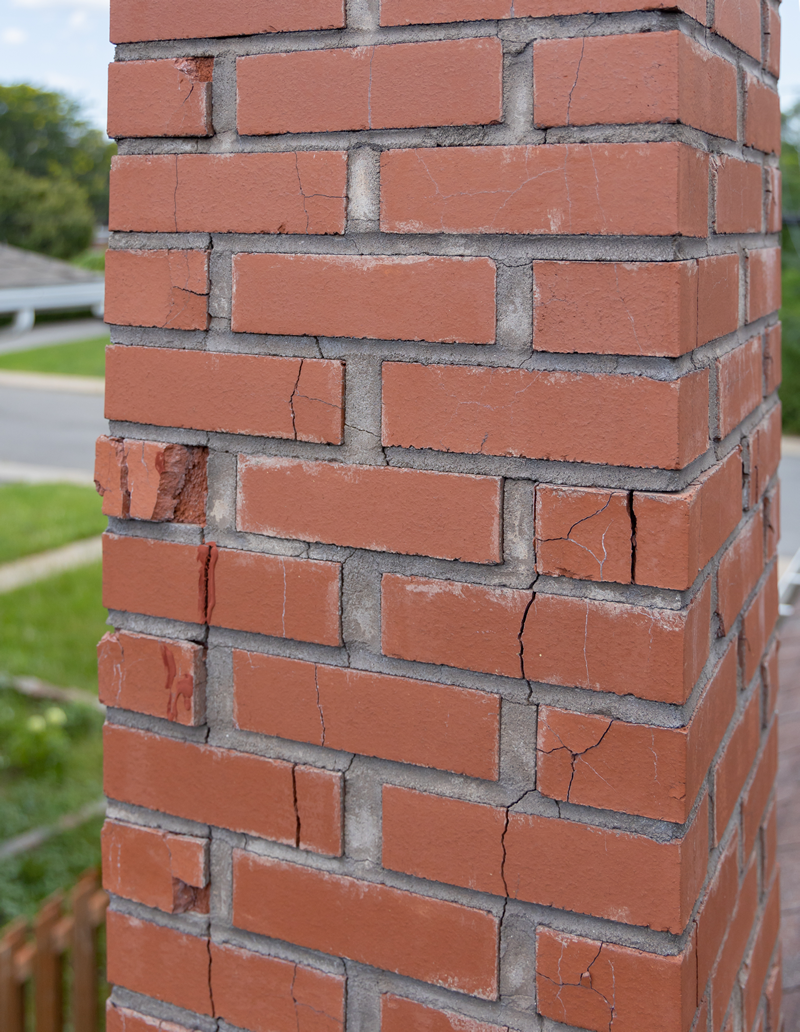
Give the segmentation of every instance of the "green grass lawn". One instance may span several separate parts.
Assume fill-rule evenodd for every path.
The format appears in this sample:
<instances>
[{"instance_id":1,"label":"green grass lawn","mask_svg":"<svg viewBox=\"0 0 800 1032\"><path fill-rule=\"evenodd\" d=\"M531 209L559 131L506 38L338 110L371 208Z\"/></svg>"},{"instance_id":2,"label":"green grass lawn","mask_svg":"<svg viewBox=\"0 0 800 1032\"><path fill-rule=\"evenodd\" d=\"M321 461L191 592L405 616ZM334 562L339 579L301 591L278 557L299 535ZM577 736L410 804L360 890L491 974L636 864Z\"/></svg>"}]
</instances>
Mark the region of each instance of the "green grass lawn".
<instances>
[{"instance_id":1,"label":"green grass lawn","mask_svg":"<svg viewBox=\"0 0 800 1032\"><path fill-rule=\"evenodd\" d=\"M93 488L67 484L7 484L0 487L0 563L61 546L67 543L101 534L108 522L102 512L102 500Z\"/></svg>"},{"instance_id":2,"label":"green grass lawn","mask_svg":"<svg viewBox=\"0 0 800 1032\"><path fill-rule=\"evenodd\" d=\"M779 392L783 407L783 427L785 433L800 435L800 262L792 261L792 256L787 253L784 259L782 282L783 296L783 306L781 310L783 357L782 371L783 381Z\"/></svg>"},{"instance_id":3,"label":"green grass lawn","mask_svg":"<svg viewBox=\"0 0 800 1032\"><path fill-rule=\"evenodd\" d=\"M0 370L9 370L42 373L103 377L105 373L105 349L109 342L109 338L104 336L91 339L8 353L0 355Z\"/></svg>"}]
</instances>

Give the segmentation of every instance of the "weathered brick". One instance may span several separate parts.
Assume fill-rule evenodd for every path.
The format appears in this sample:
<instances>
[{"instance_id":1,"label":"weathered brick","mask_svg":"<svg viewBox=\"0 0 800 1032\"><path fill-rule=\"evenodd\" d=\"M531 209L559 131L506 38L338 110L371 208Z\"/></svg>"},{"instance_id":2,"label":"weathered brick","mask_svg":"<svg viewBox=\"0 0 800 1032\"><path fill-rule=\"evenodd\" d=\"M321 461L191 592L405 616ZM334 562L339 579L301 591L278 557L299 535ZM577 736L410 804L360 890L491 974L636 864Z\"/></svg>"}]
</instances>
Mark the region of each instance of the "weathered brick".
<instances>
[{"instance_id":1,"label":"weathered brick","mask_svg":"<svg viewBox=\"0 0 800 1032\"><path fill-rule=\"evenodd\" d=\"M699 187L709 179L708 157L682 144L669 142L644 144L552 144L527 147L461 147L384 151L381 157L381 229L391 233L638 234L704 236L707 230L707 195Z\"/></svg>"},{"instance_id":2,"label":"weathered brick","mask_svg":"<svg viewBox=\"0 0 800 1032\"><path fill-rule=\"evenodd\" d=\"M106 1032L190 1032L185 1026L136 1013L128 1008L121 1007L115 1004L109 999L106 1005Z\"/></svg>"},{"instance_id":3,"label":"weathered brick","mask_svg":"<svg viewBox=\"0 0 800 1032\"><path fill-rule=\"evenodd\" d=\"M749 682L757 671L769 639L776 625L778 617L778 609L777 564L774 564L763 585L750 605L744 612L741 633L741 643L742 661L745 681Z\"/></svg>"},{"instance_id":4,"label":"weathered brick","mask_svg":"<svg viewBox=\"0 0 800 1032\"><path fill-rule=\"evenodd\" d=\"M741 792L749 776L759 748L761 727L760 714L760 695L755 691L743 712L737 725L716 765L714 773L714 787L715 839L717 843L721 840L740 797Z\"/></svg>"},{"instance_id":5,"label":"weathered brick","mask_svg":"<svg viewBox=\"0 0 800 1032\"><path fill-rule=\"evenodd\" d=\"M320 132L426 126L491 124L502 120L502 45L497 37L304 51L239 58L237 62L238 107L237 116L238 131L244 135Z\"/></svg>"},{"instance_id":6,"label":"weathered brick","mask_svg":"<svg viewBox=\"0 0 800 1032\"><path fill-rule=\"evenodd\" d=\"M389 993L381 995L381 1032L508 1032L496 1025L474 1020L448 1011L441 1011Z\"/></svg>"},{"instance_id":7,"label":"weathered brick","mask_svg":"<svg viewBox=\"0 0 800 1032\"><path fill-rule=\"evenodd\" d=\"M119 156L112 159L109 225L112 230L151 232L209 232L322 234L343 234L345 222L347 159L345 152L303 152L297 153L152 155L148 156Z\"/></svg>"},{"instance_id":8,"label":"weathered brick","mask_svg":"<svg viewBox=\"0 0 800 1032\"><path fill-rule=\"evenodd\" d=\"M308 742L334 749L445 770L474 777L497 779L499 771L500 698L469 689L234 650L233 659L234 720L240 728L282 738Z\"/></svg>"},{"instance_id":9,"label":"weathered brick","mask_svg":"<svg viewBox=\"0 0 800 1032\"><path fill-rule=\"evenodd\" d=\"M631 582L632 546L633 533L628 493L597 489L562 487L539 484L536 489L535 518L535 548L537 573L627 584Z\"/></svg>"},{"instance_id":10,"label":"weathered brick","mask_svg":"<svg viewBox=\"0 0 800 1032\"><path fill-rule=\"evenodd\" d=\"M776 780L778 765L778 729L777 722L773 720L751 782L746 789L742 801L742 821L744 853L745 857L749 857L755 847L767 804Z\"/></svg>"},{"instance_id":11,"label":"weathered brick","mask_svg":"<svg viewBox=\"0 0 800 1032\"><path fill-rule=\"evenodd\" d=\"M208 323L208 251L144 250L134 251L108 250L105 261L105 321L112 324L157 327L176 330L206 330Z\"/></svg>"},{"instance_id":12,"label":"weathered brick","mask_svg":"<svg viewBox=\"0 0 800 1032\"><path fill-rule=\"evenodd\" d=\"M517 17L545 17L555 15L570 15L586 13L608 13L638 10L655 10L676 7L701 22L705 22L705 9L698 0L680 0L676 4L669 0L514 0L416 0L381 0L381 25L426 24L440 22L490 20Z\"/></svg>"},{"instance_id":13,"label":"weathered brick","mask_svg":"<svg viewBox=\"0 0 800 1032\"><path fill-rule=\"evenodd\" d=\"M756 59L761 60L761 0L719 0L715 5L713 30Z\"/></svg>"},{"instance_id":14,"label":"weathered brick","mask_svg":"<svg viewBox=\"0 0 800 1032\"><path fill-rule=\"evenodd\" d=\"M729 633L743 606L758 582L764 569L764 535L763 516L760 509L741 530L721 558L717 575L717 611L720 617L722 634Z\"/></svg>"},{"instance_id":15,"label":"weathered brick","mask_svg":"<svg viewBox=\"0 0 800 1032\"><path fill-rule=\"evenodd\" d=\"M782 379L782 353L781 349L782 327L779 323L768 328L765 335L764 367L765 385L765 394L769 395L778 388Z\"/></svg>"},{"instance_id":16,"label":"weathered brick","mask_svg":"<svg viewBox=\"0 0 800 1032\"><path fill-rule=\"evenodd\" d=\"M103 536L103 605L107 608L196 623L204 623L206 618L206 591L205 574L208 558L208 547L139 538L123 537L107 533Z\"/></svg>"},{"instance_id":17,"label":"weathered brick","mask_svg":"<svg viewBox=\"0 0 800 1032\"><path fill-rule=\"evenodd\" d=\"M781 408L778 404L751 432L750 439L749 503L752 507L763 495L770 481L778 469L781 453Z\"/></svg>"},{"instance_id":18,"label":"weathered brick","mask_svg":"<svg viewBox=\"0 0 800 1032\"><path fill-rule=\"evenodd\" d=\"M780 250L776 248L764 248L747 252L748 283L747 306L747 321L753 321L778 309L781 305L781 267Z\"/></svg>"},{"instance_id":19,"label":"weathered brick","mask_svg":"<svg viewBox=\"0 0 800 1032\"><path fill-rule=\"evenodd\" d=\"M768 153L780 153L781 143L781 122L780 101L777 91L745 72L745 144Z\"/></svg>"},{"instance_id":20,"label":"weathered brick","mask_svg":"<svg viewBox=\"0 0 800 1032\"><path fill-rule=\"evenodd\" d=\"M757 865L753 861L747 871L728 930L727 937L721 951L712 982L712 1018L714 1030L719 1030L729 1005L736 980L750 935L755 922L758 902L757 895Z\"/></svg>"},{"instance_id":21,"label":"weathered brick","mask_svg":"<svg viewBox=\"0 0 800 1032\"><path fill-rule=\"evenodd\" d=\"M715 174L716 184L716 214L715 225L718 233L748 233L761 232L763 207L763 170L761 165L754 162L743 162L729 156L722 156L718 161Z\"/></svg>"},{"instance_id":22,"label":"weathered brick","mask_svg":"<svg viewBox=\"0 0 800 1032\"><path fill-rule=\"evenodd\" d=\"M203 137L212 135L212 92L213 58L179 58L175 59L113 62L109 67L108 90L108 135L113 138L130 137Z\"/></svg>"},{"instance_id":23,"label":"weathered brick","mask_svg":"<svg viewBox=\"0 0 800 1032\"><path fill-rule=\"evenodd\" d=\"M778 941L781 920L780 903L779 880L775 878L767 901L750 955L747 959L743 973L744 982L743 989L744 1019L745 1027L752 1027L755 1021L757 1009L761 1001L775 946Z\"/></svg>"},{"instance_id":24,"label":"weathered brick","mask_svg":"<svg viewBox=\"0 0 800 1032\"><path fill-rule=\"evenodd\" d=\"M739 838L736 831L719 857L714 874L696 918L697 965L698 975L698 995L702 995L705 991L730 923L735 908L739 887L739 869L738 860Z\"/></svg>"},{"instance_id":25,"label":"weathered brick","mask_svg":"<svg viewBox=\"0 0 800 1032\"><path fill-rule=\"evenodd\" d=\"M534 458L643 467L682 468L707 448L707 373L699 370L673 382L656 381L639 376L429 365L385 362L383 366L383 443L388 446L495 455L518 455Z\"/></svg>"}]
</instances>

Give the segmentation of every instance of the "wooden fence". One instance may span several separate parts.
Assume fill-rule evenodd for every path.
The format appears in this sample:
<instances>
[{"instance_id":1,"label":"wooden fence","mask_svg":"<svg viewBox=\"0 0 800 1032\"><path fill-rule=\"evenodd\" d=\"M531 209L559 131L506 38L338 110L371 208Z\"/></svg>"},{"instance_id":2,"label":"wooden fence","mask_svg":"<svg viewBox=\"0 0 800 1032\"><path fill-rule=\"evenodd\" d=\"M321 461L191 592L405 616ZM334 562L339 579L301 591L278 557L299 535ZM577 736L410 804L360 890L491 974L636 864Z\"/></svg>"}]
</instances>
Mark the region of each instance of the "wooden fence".
<instances>
[{"instance_id":1,"label":"wooden fence","mask_svg":"<svg viewBox=\"0 0 800 1032\"><path fill-rule=\"evenodd\" d=\"M32 923L20 918L7 926L0 937L0 1031L8 1032L63 1032L65 1025L65 978L70 987L72 1032L98 1032L100 1011L99 986L98 930L103 923L109 897L100 886L97 871L88 871L69 894L70 909L65 913L65 895L57 892L42 904Z\"/></svg>"}]
</instances>

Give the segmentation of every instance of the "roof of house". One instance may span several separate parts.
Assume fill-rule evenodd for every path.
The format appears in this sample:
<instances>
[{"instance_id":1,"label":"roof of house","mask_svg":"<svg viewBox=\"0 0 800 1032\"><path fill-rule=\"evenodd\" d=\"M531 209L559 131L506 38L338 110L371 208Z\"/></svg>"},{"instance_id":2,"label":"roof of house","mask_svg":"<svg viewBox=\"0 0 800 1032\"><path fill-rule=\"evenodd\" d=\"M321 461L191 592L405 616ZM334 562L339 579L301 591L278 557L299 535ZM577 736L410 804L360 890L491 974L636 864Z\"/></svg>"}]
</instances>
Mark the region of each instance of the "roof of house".
<instances>
[{"instance_id":1,"label":"roof of house","mask_svg":"<svg viewBox=\"0 0 800 1032\"><path fill-rule=\"evenodd\" d=\"M0 244L0 289L64 285L102 280L102 276L93 272L50 257L4 244Z\"/></svg>"}]
</instances>

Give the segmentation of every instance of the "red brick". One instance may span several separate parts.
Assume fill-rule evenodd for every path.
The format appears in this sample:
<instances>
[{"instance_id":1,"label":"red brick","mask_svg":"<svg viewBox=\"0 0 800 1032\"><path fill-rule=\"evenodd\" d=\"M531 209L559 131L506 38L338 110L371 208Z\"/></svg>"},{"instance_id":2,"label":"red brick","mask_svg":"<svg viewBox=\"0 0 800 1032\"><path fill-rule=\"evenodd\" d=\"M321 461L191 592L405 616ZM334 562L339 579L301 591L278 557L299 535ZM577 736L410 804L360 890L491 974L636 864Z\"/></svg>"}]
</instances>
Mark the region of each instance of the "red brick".
<instances>
[{"instance_id":1,"label":"red brick","mask_svg":"<svg viewBox=\"0 0 800 1032\"><path fill-rule=\"evenodd\" d=\"M766 18L765 47L766 51L765 66L768 71L777 78L780 73L780 56L781 18L779 12L768 3L766 7Z\"/></svg>"},{"instance_id":2,"label":"red brick","mask_svg":"<svg viewBox=\"0 0 800 1032\"><path fill-rule=\"evenodd\" d=\"M776 248L764 248L748 252L748 312L747 317L750 322L769 314L781 307L781 263L780 250Z\"/></svg>"},{"instance_id":3,"label":"red brick","mask_svg":"<svg viewBox=\"0 0 800 1032\"><path fill-rule=\"evenodd\" d=\"M780 535L780 492L781 486L780 481L776 481L765 497L763 510L764 514L765 540L765 560L768 564L777 554Z\"/></svg>"},{"instance_id":4,"label":"red brick","mask_svg":"<svg viewBox=\"0 0 800 1032\"><path fill-rule=\"evenodd\" d=\"M487 912L385 886L252 855L236 850L233 859L233 925L242 929L362 963L478 997L495 999L498 991L497 976L499 920Z\"/></svg>"},{"instance_id":5,"label":"red brick","mask_svg":"<svg viewBox=\"0 0 800 1032\"><path fill-rule=\"evenodd\" d=\"M212 88L213 58L180 58L171 60L116 61L109 65L108 92L108 135L113 138L130 137L203 137L212 135Z\"/></svg>"},{"instance_id":6,"label":"red brick","mask_svg":"<svg viewBox=\"0 0 800 1032\"><path fill-rule=\"evenodd\" d=\"M201 725L205 720L205 651L201 646L190 642L167 640L121 631L104 635L98 647L99 699L105 705L139 712L191 726Z\"/></svg>"},{"instance_id":7,"label":"red brick","mask_svg":"<svg viewBox=\"0 0 800 1032\"><path fill-rule=\"evenodd\" d=\"M222 548L218 553L213 575L213 599L209 599L209 625L334 646L341 645L340 618L341 571L339 563L292 558Z\"/></svg>"},{"instance_id":8,"label":"red brick","mask_svg":"<svg viewBox=\"0 0 800 1032\"><path fill-rule=\"evenodd\" d=\"M712 984L712 1021L715 1032L719 1030L732 997L737 977L755 921L758 902L757 893L757 864L751 863L744 880L736 907L732 917L726 940L722 948Z\"/></svg>"},{"instance_id":9,"label":"red brick","mask_svg":"<svg viewBox=\"0 0 800 1032\"><path fill-rule=\"evenodd\" d=\"M140 827L108 820L104 824L102 835L103 865L103 886L109 892L170 913L183 913L187 911L208 912L207 893L201 892L208 885L208 840L193 837L173 835L158 829ZM176 853L173 863L173 845Z\"/></svg>"},{"instance_id":10,"label":"red brick","mask_svg":"<svg viewBox=\"0 0 800 1032\"><path fill-rule=\"evenodd\" d=\"M385 574L382 586L383 653L397 658L436 663L513 677L524 676L532 680L623 694L682 704L689 696L707 656L710 612L708 585L685 611L668 611L554 595L534 594L521 590L497 588Z\"/></svg>"},{"instance_id":11,"label":"red brick","mask_svg":"<svg viewBox=\"0 0 800 1032\"><path fill-rule=\"evenodd\" d=\"M736 807L743 788L750 774L759 749L761 728L760 713L760 693L754 692L725 748L724 752L718 761L714 773L715 842L720 842Z\"/></svg>"},{"instance_id":12,"label":"red brick","mask_svg":"<svg viewBox=\"0 0 800 1032\"><path fill-rule=\"evenodd\" d=\"M698 346L733 331L739 326L739 256L735 253L698 260Z\"/></svg>"},{"instance_id":13,"label":"red brick","mask_svg":"<svg viewBox=\"0 0 800 1032\"><path fill-rule=\"evenodd\" d=\"M534 124L540 127L582 125L681 122L710 133L732 139L737 138L737 87L735 66L710 52L681 32L673 31L537 41L533 48L534 84Z\"/></svg>"},{"instance_id":14,"label":"red brick","mask_svg":"<svg viewBox=\"0 0 800 1032\"><path fill-rule=\"evenodd\" d=\"M228 945L210 943L211 977L215 1016L239 1027L257 1032L342 1032L344 1025L346 979L342 975L327 974L312 968Z\"/></svg>"},{"instance_id":15,"label":"red brick","mask_svg":"<svg viewBox=\"0 0 800 1032\"><path fill-rule=\"evenodd\" d=\"M768 484L778 470L781 454L781 408L778 404L752 431L750 437L750 467L749 486L750 506L755 505L765 492Z\"/></svg>"},{"instance_id":16,"label":"red brick","mask_svg":"<svg viewBox=\"0 0 800 1032\"><path fill-rule=\"evenodd\" d=\"M234 650L233 655L234 717L237 727L273 736L327 747L496 781L499 769L500 701L497 696L457 687Z\"/></svg>"},{"instance_id":17,"label":"red brick","mask_svg":"<svg viewBox=\"0 0 800 1032\"><path fill-rule=\"evenodd\" d=\"M210 960L207 940L111 911L106 918L108 953L107 980L112 984L200 1014L213 1015L213 1006L210 990Z\"/></svg>"},{"instance_id":18,"label":"red brick","mask_svg":"<svg viewBox=\"0 0 800 1032\"><path fill-rule=\"evenodd\" d=\"M111 39L114 43L211 37L222 37L279 32L343 28L345 24L344 0L262 0L258 3L243 3L239 0L173 0L166 6L158 0L114 0L111 13Z\"/></svg>"},{"instance_id":19,"label":"red brick","mask_svg":"<svg viewBox=\"0 0 800 1032\"><path fill-rule=\"evenodd\" d=\"M764 536L763 517L760 509L738 534L721 558L717 575L717 611L720 617L723 636L728 634L739 614L745 601L750 595L758 582L764 569Z\"/></svg>"},{"instance_id":20,"label":"red brick","mask_svg":"<svg viewBox=\"0 0 800 1032\"><path fill-rule=\"evenodd\" d=\"M109 250L106 254L105 277L105 321L110 324L157 327L178 330L205 330L208 325L208 251L154 250L122 251Z\"/></svg>"},{"instance_id":21,"label":"red brick","mask_svg":"<svg viewBox=\"0 0 800 1032\"><path fill-rule=\"evenodd\" d=\"M718 159L716 170L716 213L715 228L718 233L742 233L761 232L763 207L763 170L761 165L754 162L743 162L729 156L723 156Z\"/></svg>"},{"instance_id":22,"label":"red brick","mask_svg":"<svg viewBox=\"0 0 800 1032\"><path fill-rule=\"evenodd\" d=\"M107 349L105 418L132 422L336 444L342 443L344 363L334 361L192 351L151 347L113 346Z\"/></svg>"},{"instance_id":23,"label":"red brick","mask_svg":"<svg viewBox=\"0 0 800 1032\"><path fill-rule=\"evenodd\" d=\"M782 379L782 358L781 345L782 327L779 323L768 328L765 335L764 365L765 369L765 394L769 395L778 388Z\"/></svg>"},{"instance_id":24,"label":"red brick","mask_svg":"<svg viewBox=\"0 0 800 1032\"><path fill-rule=\"evenodd\" d=\"M777 721L773 722L751 783L747 788L742 801L744 856L749 857L755 846L767 804L776 780L778 765L778 734Z\"/></svg>"},{"instance_id":25,"label":"red brick","mask_svg":"<svg viewBox=\"0 0 800 1032\"><path fill-rule=\"evenodd\" d=\"M96 442L95 487L103 498L103 514L115 517L205 525L205 506L207 494L207 449L159 442L112 438L102 435Z\"/></svg>"},{"instance_id":26,"label":"red brick","mask_svg":"<svg viewBox=\"0 0 800 1032\"><path fill-rule=\"evenodd\" d=\"M783 981L781 956L779 951L777 961L773 968L768 981L766 991L766 997L767 1025L770 1032L779 1032L781 1026L782 1004L782 987Z\"/></svg>"},{"instance_id":27,"label":"red brick","mask_svg":"<svg viewBox=\"0 0 800 1032\"><path fill-rule=\"evenodd\" d=\"M739 842L738 835L735 831L724 852L719 857L714 875L697 916L696 925L698 984L698 996L705 991L734 912L739 889L738 852Z\"/></svg>"},{"instance_id":28,"label":"red brick","mask_svg":"<svg viewBox=\"0 0 800 1032\"><path fill-rule=\"evenodd\" d=\"M758 1008L762 1001L771 961L779 940L781 919L780 904L779 880L775 878L750 956L747 960L743 972L743 992L744 1028L752 1028L756 1019Z\"/></svg>"},{"instance_id":29,"label":"red brick","mask_svg":"<svg viewBox=\"0 0 800 1032\"><path fill-rule=\"evenodd\" d=\"M629 234L705 236L707 231L707 203L708 157L682 144L668 142L643 144L557 144L529 146L457 147L385 151L381 156L381 229L391 233Z\"/></svg>"},{"instance_id":30,"label":"red brick","mask_svg":"<svg viewBox=\"0 0 800 1032\"><path fill-rule=\"evenodd\" d=\"M251 254L234 255L233 268L234 284L232 327L236 332L410 340L453 343L492 343L495 339L495 264L488 258L477 258Z\"/></svg>"},{"instance_id":31,"label":"red brick","mask_svg":"<svg viewBox=\"0 0 800 1032\"><path fill-rule=\"evenodd\" d=\"M119 1007L108 1000L106 1006L106 1032L190 1032L186 1027L175 1023L141 1015L127 1008Z\"/></svg>"},{"instance_id":32,"label":"red brick","mask_svg":"<svg viewBox=\"0 0 800 1032\"><path fill-rule=\"evenodd\" d=\"M536 489L535 518L536 571L543 574L626 584L631 582L632 530L628 492L597 489L562 487L539 484Z\"/></svg>"},{"instance_id":33,"label":"red brick","mask_svg":"<svg viewBox=\"0 0 800 1032\"><path fill-rule=\"evenodd\" d=\"M558 819L518 813L500 808L417 792L393 786L383 786L383 866L420 877L525 901L676 933L685 928L706 873L707 851L707 805L704 801L686 837L661 844L643 836Z\"/></svg>"},{"instance_id":34,"label":"red brick","mask_svg":"<svg viewBox=\"0 0 800 1032\"><path fill-rule=\"evenodd\" d=\"M754 77L745 72L745 144L767 153L780 153L781 145L781 117L779 96L776 90L764 84Z\"/></svg>"},{"instance_id":35,"label":"red brick","mask_svg":"<svg viewBox=\"0 0 800 1032\"><path fill-rule=\"evenodd\" d=\"M682 590L693 584L698 574L718 551L739 523L742 513L742 467L741 454L738 447L722 461L704 473L686 490L677 494L633 492L633 510L636 521L636 548L635 581L640 584L647 584Z\"/></svg>"},{"instance_id":36,"label":"red brick","mask_svg":"<svg viewBox=\"0 0 800 1032\"><path fill-rule=\"evenodd\" d=\"M697 0L680 0L676 3L666 0L518 0L514 3L510 0L381 0L381 25L429 24L439 22L490 20L514 17L540 17L589 13L608 13L638 10L681 9L697 20L705 23L705 7Z\"/></svg>"},{"instance_id":37,"label":"red brick","mask_svg":"<svg viewBox=\"0 0 800 1032\"><path fill-rule=\"evenodd\" d=\"M757 59L761 60L761 0L717 0L714 14L713 31L727 39L736 46Z\"/></svg>"},{"instance_id":38,"label":"red brick","mask_svg":"<svg viewBox=\"0 0 800 1032\"><path fill-rule=\"evenodd\" d=\"M768 641L777 623L778 613L777 563L772 568L764 584L744 614L741 633L741 641L745 683L749 682L755 674L761 661Z\"/></svg>"},{"instance_id":39,"label":"red brick","mask_svg":"<svg viewBox=\"0 0 800 1032\"><path fill-rule=\"evenodd\" d=\"M495 478L386 467L348 465L277 458L259 459L238 457L237 524L238 530L278 537L405 554L423 555L479 563L498 563L502 561L501 526L502 493L500 480Z\"/></svg>"},{"instance_id":40,"label":"red brick","mask_svg":"<svg viewBox=\"0 0 800 1032\"><path fill-rule=\"evenodd\" d=\"M769 167L766 170L767 209L766 232L771 233L781 232L782 227L782 185L781 172L779 168Z\"/></svg>"},{"instance_id":41,"label":"red brick","mask_svg":"<svg viewBox=\"0 0 800 1032\"><path fill-rule=\"evenodd\" d=\"M502 44L498 38L485 38L303 51L238 58L237 65L238 106L237 119L239 134L251 135L497 123L502 120Z\"/></svg>"},{"instance_id":42,"label":"red brick","mask_svg":"<svg viewBox=\"0 0 800 1032\"><path fill-rule=\"evenodd\" d=\"M582 938L540 927L537 937L537 1005L539 1013L562 1023L602 1032L606 1032L613 1023L614 1032L688 1032L695 1014L694 952L691 946L678 956L661 956L609 943Z\"/></svg>"},{"instance_id":43,"label":"red brick","mask_svg":"<svg viewBox=\"0 0 800 1032\"><path fill-rule=\"evenodd\" d=\"M776 637L771 644L762 664L762 675L765 685L765 720L768 725L776 708L779 690L779 661L780 640Z\"/></svg>"},{"instance_id":44,"label":"red brick","mask_svg":"<svg viewBox=\"0 0 800 1032\"><path fill-rule=\"evenodd\" d=\"M734 713L736 702L736 648L731 645L705 690L687 727L674 729L624 723L601 716L578 714L541 705L539 712L537 764L537 789L544 795L581 805L636 814L682 824L687 820L713 757Z\"/></svg>"},{"instance_id":45,"label":"red brick","mask_svg":"<svg viewBox=\"0 0 800 1032\"><path fill-rule=\"evenodd\" d=\"M524 676L531 680L681 704L689 697L708 656L710 613L710 584L706 585L685 609L676 611L538 593L530 606L521 636Z\"/></svg>"},{"instance_id":46,"label":"red brick","mask_svg":"<svg viewBox=\"0 0 800 1032\"><path fill-rule=\"evenodd\" d=\"M276 841L327 855L338 855L341 851L341 774L328 771L313 771L324 779L316 786L315 799L306 792L304 800L296 790L306 768L296 767L290 763L229 750L181 742L136 730L107 724L105 731L105 792L110 798L188 819Z\"/></svg>"},{"instance_id":47,"label":"red brick","mask_svg":"<svg viewBox=\"0 0 800 1032\"><path fill-rule=\"evenodd\" d=\"M448 1011L442 1011L390 994L382 994L381 999L381 1032L508 1032L507 1028L474 1020Z\"/></svg>"},{"instance_id":48,"label":"red brick","mask_svg":"<svg viewBox=\"0 0 800 1032\"><path fill-rule=\"evenodd\" d=\"M152 232L204 232L342 234L345 222L347 158L343 152L300 152L247 154L195 154L116 157L112 160L110 226L112 230Z\"/></svg>"},{"instance_id":49,"label":"red brick","mask_svg":"<svg viewBox=\"0 0 800 1032\"><path fill-rule=\"evenodd\" d=\"M109 609L126 611L194 623L204 623L206 618L205 572L208 555L208 546L197 546L141 538L121 537L107 533L103 537L103 606Z\"/></svg>"},{"instance_id":50,"label":"red brick","mask_svg":"<svg viewBox=\"0 0 800 1032\"><path fill-rule=\"evenodd\" d=\"M700 370L675 381L663 382L636 376L412 364L385 362L383 366L383 445L448 451L644 467L683 468L707 448L707 373Z\"/></svg>"}]
</instances>

